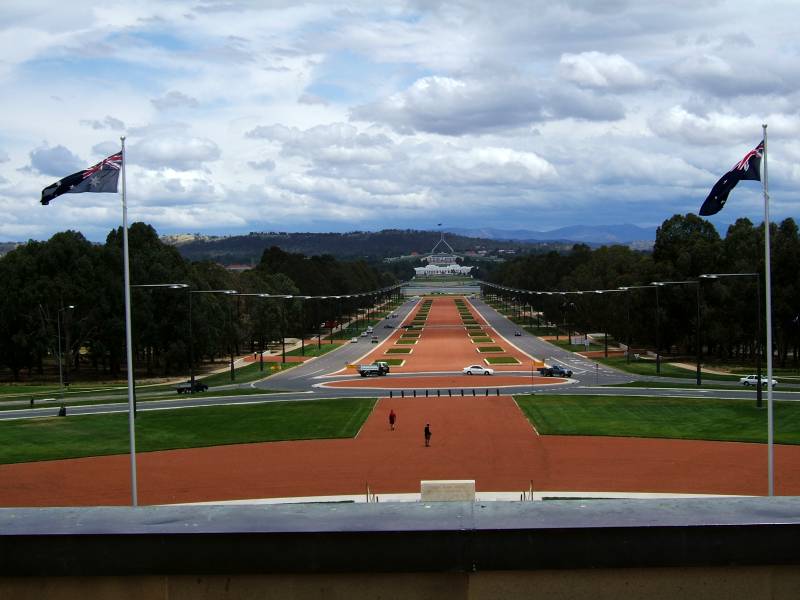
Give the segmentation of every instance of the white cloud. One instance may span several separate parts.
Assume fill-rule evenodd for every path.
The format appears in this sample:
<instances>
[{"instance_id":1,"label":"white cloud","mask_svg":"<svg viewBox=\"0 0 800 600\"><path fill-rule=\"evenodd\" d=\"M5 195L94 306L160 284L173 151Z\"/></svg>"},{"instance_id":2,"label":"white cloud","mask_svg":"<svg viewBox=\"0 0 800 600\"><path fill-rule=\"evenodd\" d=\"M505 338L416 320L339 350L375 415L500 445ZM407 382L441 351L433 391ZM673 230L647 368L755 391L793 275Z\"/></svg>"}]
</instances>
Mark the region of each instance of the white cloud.
<instances>
[{"instance_id":1,"label":"white cloud","mask_svg":"<svg viewBox=\"0 0 800 600\"><path fill-rule=\"evenodd\" d=\"M30 166L41 174L62 177L90 166L86 164L77 156L61 144L53 147L46 147L38 148L30 152Z\"/></svg>"},{"instance_id":2,"label":"white cloud","mask_svg":"<svg viewBox=\"0 0 800 600\"><path fill-rule=\"evenodd\" d=\"M199 169L203 167L205 163L219 160L221 153L216 143L208 139L192 137L154 138L144 138L144 139L130 146L127 154L129 162L153 169L167 169L184 170Z\"/></svg>"},{"instance_id":3,"label":"white cloud","mask_svg":"<svg viewBox=\"0 0 800 600\"><path fill-rule=\"evenodd\" d=\"M592 214L597 220L634 216L637 223L659 223L679 206L693 206L710 181L759 139L761 122L770 124L775 218L793 214L800 169L800 66L796 50L796 7L791 4L720 0L711 4L685 0L669 3L573 0L487 3L464 0L378 4L364 0L302 3L223 0L216 2L139 0L107 10L88 0L56 4L43 0L5 0L0 28L0 101L5 109L0 115L0 239L43 238L68 225L100 240L120 220L114 200L103 194L65 199L46 214L28 209L45 185L119 150L119 134L127 135L131 213L166 230L295 229L325 222L334 226L415 226L431 216L454 223L477 209L488 226L513 226L536 206L542 229Z\"/></svg>"},{"instance_id":4,"label":"white cloud","mask_svg":"<svg viewBox=\"0 0 800 600\"><path fill-rule=\"evenodd\" d=\"M649 79L637 66L618 54L611 55L593 51L579 54L565 54L561 56L558 67L561 77L583 87L609 89L636 89L648 84Z\"/></svg>"},{"instance_id":5,"label":"white cloud","mask_svg":"<svg viewBox=\"0 0 800 600\"><path fill-rule=\"evenodd\" d=\"M163 96L159 98L152 99L151 102L158 110L167 110L177 108L197 108L199 104L198 100L179 91L171 90Z\"/></svg>"}]
</instances>

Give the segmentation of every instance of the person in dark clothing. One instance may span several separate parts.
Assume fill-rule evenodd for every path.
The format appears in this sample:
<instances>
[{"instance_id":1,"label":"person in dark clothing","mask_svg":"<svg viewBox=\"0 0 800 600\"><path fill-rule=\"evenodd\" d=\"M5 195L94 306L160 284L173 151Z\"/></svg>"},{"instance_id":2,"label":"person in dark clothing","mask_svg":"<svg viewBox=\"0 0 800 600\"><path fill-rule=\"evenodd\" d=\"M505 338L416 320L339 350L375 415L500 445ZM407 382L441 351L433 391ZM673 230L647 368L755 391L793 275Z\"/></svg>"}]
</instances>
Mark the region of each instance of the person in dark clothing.
<instances>
[{"instance_id":1,"label":"person in dark clothing","mask_svg":"<svg viewBox=\"0 0 800 600\"><path fill-rule=\"evenodd\" d=\"M430 424L426 423L424 430L425 445L426 447L430 446L431 433Z\"/></svg>"},{"instance_id":2,"label":"person in dark clothing","mask_svg":"<svg viewBox=\"0 0 800 600\"><path fill-rule=\"evenodd\" d=\"M397 419L397 415L391 408L390 411L388 418L391 430L395 430L395 424Z\"/></svg>"}]
</instances>

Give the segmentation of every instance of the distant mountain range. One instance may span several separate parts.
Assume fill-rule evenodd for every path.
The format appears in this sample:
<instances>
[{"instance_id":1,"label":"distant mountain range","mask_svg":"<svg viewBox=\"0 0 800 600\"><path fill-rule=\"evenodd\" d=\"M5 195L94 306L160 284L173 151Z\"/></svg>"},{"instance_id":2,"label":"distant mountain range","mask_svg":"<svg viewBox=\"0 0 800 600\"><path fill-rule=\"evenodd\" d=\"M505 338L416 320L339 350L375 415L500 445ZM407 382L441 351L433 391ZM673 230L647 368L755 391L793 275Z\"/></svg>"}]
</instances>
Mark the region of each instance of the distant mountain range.
<instances>
[{"instance_id":1,"label":"distant mountain range","mask_svg":"<svg viewBox=\"0 0 800 600\"><path fill-rule=\"evenodd\" d=\"M617 225L581 225L569 226L546 231L539 231L522 229L510 230L487 228L474 229L462 228L449 228L445 231L464 236L494 240L580 242L592 245L604 245L617 244L628 245L641 249L647 249L651 248L655 239L656 227L647 228L625 224Z\"/></svg>"}]
</instances>

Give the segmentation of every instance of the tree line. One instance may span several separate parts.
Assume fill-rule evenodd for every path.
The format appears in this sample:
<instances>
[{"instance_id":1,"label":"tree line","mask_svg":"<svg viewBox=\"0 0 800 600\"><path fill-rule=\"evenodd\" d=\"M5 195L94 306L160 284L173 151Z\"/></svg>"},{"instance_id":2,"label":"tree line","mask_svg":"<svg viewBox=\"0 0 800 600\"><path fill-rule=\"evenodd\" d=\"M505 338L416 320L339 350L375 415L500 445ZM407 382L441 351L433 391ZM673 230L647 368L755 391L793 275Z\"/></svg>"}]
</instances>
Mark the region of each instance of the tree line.
<instances>
[{"instance_id":1,"label":"tree line","mask_svg":"<svg viewBox=\"0 0 800 600\"><path fill-rule=\"evenodd\" d=\"M657 339L662 350L689 356L697 355L697 297L699 285L700 348L705 360L750 360L755 357L760 305L763 345L764 279L764 229L743 218L730 225L723 239L711 223L693 214L672 216L658 228L652 253L635 251L623 246L607 246L593 250L583 244L574 245L571 252L529 255L507 262L487 276L487 280L508 287L542 291L615 290L620 287L649 285L653 282L700 281L696 284L674 284L659 287L656 313L656 287L632 288L624 292L591 293L562 295L519 295L519 301L544 311L547 321L583 331L605 331L623 343L630 337L633 346L655 347ZM773 352L780 366L797 366L800 353L800 243L797 224L790 218L770 226L773 332ZM757 273L759 278L747 276L697 279L704 274L729 274Z\"/></svg>"},{"instance_id":2,"label":"tree line","mask_svg":"<svg viewBox=\"0 0 800 600\"><path fill-rule=\"evenodd\" d=\"M329 256L303 256L268 247L255 267L237 274L211 261L192 262L183 258L176 248L162 243L154 229L145 223L133 223L129 229L129 243L133 347L136 366L148 376L187 373L191 354L195 365L233 353L252 352L286 336L293 337L316 332L322 322L336 321L375 300L369 297L335 301L288 299L267 299L256 296L234 296L221 293L198 293L210 290L235 290L246 295L259 293L312 296L339 296L381 289L397 282L394 276L362 261L341 261ZM60 232L46 241L29 241L0 258L0 374L15 381L43 375L62 344L62 356L70 358L69 371L91 377L120 377L125 361L125 327L122 250L122 227L111 231L103 244L93 244L77 231ZM163 283L188 284L180 288L138 286Z\"/></svg>"}]
</instances>

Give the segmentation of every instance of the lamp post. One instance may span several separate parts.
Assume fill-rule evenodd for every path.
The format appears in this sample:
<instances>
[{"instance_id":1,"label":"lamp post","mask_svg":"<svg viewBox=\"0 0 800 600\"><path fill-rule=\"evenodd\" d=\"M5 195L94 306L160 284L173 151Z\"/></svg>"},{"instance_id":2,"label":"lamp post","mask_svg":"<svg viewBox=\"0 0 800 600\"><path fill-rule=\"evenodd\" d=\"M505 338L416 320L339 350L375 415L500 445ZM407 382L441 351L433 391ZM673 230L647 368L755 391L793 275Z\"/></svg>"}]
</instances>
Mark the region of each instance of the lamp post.
<instances>
[{"instance_id":1,"label":"lamp post","mask_svg":"<svg viewBox=\"0 0 800 600\"><path fill-rule=\"evenodd\" d=\"M68 305L57 310L57 319L58 353L59 376L60 394L62 401L64 396L64 389L63 376L62 361L61 338L61 313L75 308L75 305Z\"/></svg>"},{"instance_id":2,"label":"lamp post","mask_svg":"<svg viewBox=\"0 0 800 600\"><path fill-rule=\"evenodd\" d=\"M156 284L132 284L128 287L135 288L147 288L156 289L160 288L164 289L181 290L189 288L189 284L181 283L160 283ZM136 396L135 373L131 375L133 383L133 415L135 419L137 415L137 400ZM191 356L190 361L191 363Z\"/></svg>"},{"instance_id":3,"label":"lamp post","mask_svg":"<svg viewBox=\"0 0 800 600\"><path fill-rule=\"evenodd\" d=\"M213 294L234 295L238 293L236 290L225 289L213 290L193 290L189 289L188 319L190 346L190 393L194 393L195 374L194 370L193 339L192 294ZM231 376L233 380L233 362L231 357Z\"/></svg>"},{"instance_id":4,"label":"lamp post","mask_svg":"<svg viewBox=\"0 0 800 600\"><path fill-rule=\"evenodd\" d=\"M701 358L700 335L700 280L684 280L682 281L671 281L653 282L650 284L659 287L671 285L696 285L696 372L696 382L698 386L702 384L701 371Z\"/></svg>"},{"instance_id":5,"label":"lamp post","mask_svg":"<svg viewBox=\"0 0 800 600\"><path fill-rule=\"evenodd\" d=\"M617 289L621 291L629 292L630 290L641 289L655 288L656 292L656 367L657 365L656 373L660 375L659 344L659 318L658 295L658 286L648 285L636 285L632 286L621 286ZM630 350L632 342L630 310L630 294L627 292L627 344L628 348L627 357L627 361L629 364L631 354Z\"/></svg>"},{"instance_id":6,"label":"lamp post","mask_svg":"<svg viewBox=\"0 0 800 600\"><path fill-rule=\"evenodd\" d=\"M757 302L756 307L757 317L756 322L757 326L756 337L757 390L756 399L757 397L757 408L761 408L763 401L761 378L762 369L761 356L762 352L761 347L762 332L761 309L760 277L758 273L721 273L701 274L699 277L703 279L709 279L714 280L727 277L754 277L756 281L757 291Z\"/></svg>"}]
</instances>

